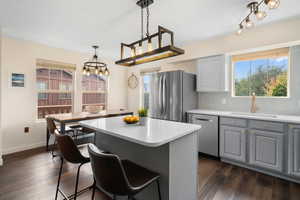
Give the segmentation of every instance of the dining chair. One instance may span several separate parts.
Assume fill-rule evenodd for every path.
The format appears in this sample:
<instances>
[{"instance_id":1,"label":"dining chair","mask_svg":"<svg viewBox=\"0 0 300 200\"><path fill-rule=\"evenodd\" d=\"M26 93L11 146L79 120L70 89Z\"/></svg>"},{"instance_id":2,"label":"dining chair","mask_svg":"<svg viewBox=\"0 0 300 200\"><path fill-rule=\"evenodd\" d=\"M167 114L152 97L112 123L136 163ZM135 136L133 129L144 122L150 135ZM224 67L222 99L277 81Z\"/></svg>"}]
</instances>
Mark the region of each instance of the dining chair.
<instances>
[{"instance_id":1,"label":"dining chair","mask_svg":"<svg viewBox=\"0 0 300 200\"><path fill-rule=\"evenodd\" d=\"M54 151L56 144L56 140L55 133L59 133L59 130L58 130L56 125L53 119L48 117L46 118L47 126L47 131L50 133L49 136L53 135L54 137L54 142L51 148L51 152L52 158L56 156L54 153Z\"/></svg>"},{"instance_id":2,"label":"dining chair","mask_svg":"<svg viewBox=\"0 0 300 200\"><path fill-rule=\"evenodd\" d=\"M92 186L87 187L83 189L80 191L78 191L78 186L80 174L80 170L82 166L83 165L90 162L90 158L83 156L74 142L72 138L68 135L62 135L56 132L55 135L59 151L59 155L61 159L61 163L59 173L58 180L55 197L55 200L57 200L58 196L58 192L59 193L67 200L72 199L76 200L77 196L88 190L92 188ZM75 186L75 190L74 194L68 196L60 189L60 185L64 161L70 162L70 163L74 164L78 164L76 179Z\"/></svg>"},{"instance_id":3,"label":"dining chair","mask_svg":"<svg viewBox=\"0 0 300 200\"><path fill-rule=\"evenodd\" d=\"M88 151L90 156L92 169L94 177L94 180L92 196L92 200L94 200L95 192L96 189L102 189L109 193L113 195L113 199L116 200L117 196L127 196L128 200L133 200L134 196L153 183L156 182L158 191L158 196L159 200L161 200L161 195L159 181L160 175L156 173L127 160L122 160L116 155L100 151L94 144L88 144Z\"/></svg>"},{"instance_id":4,"label":"dining chair","mask_svg":"<svg viewBox=\"0 0 300 200\"><path fill-rule=\"evenodd\" d=\"M74 130L73 134L73 138L77 144L79 141L78 137L86 136L89 135L93 135L93 141L89 140L89 141L94 143L95 145L95 134L96 134L94 130L84 127L78 124L74 124L76 125L72 125L68 126L73 130Z\"/></svg>"}]
</instances>

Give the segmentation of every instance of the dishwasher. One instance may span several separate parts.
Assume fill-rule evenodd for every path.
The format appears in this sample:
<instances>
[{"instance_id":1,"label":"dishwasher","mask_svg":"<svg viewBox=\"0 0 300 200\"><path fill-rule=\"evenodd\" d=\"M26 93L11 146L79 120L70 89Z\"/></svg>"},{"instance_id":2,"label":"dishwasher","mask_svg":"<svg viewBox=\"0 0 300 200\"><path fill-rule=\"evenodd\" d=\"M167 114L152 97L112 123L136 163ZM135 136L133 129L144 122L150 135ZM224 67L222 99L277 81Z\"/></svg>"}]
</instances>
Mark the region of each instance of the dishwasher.
<instances>
[{"instance_id":1,"label":"dishwasher","mask_svg":"<svg viewBox=\"0 0 300 200\"><path fill-rule=\"evenodd\" d=\"M212 156L219 157L219 117L217 116L195 114L194 114L192 116L192 123L194 124L198 124L202 126L198 134L198 151L201 153L207 154Z\"/></svg>"}]
</instances>

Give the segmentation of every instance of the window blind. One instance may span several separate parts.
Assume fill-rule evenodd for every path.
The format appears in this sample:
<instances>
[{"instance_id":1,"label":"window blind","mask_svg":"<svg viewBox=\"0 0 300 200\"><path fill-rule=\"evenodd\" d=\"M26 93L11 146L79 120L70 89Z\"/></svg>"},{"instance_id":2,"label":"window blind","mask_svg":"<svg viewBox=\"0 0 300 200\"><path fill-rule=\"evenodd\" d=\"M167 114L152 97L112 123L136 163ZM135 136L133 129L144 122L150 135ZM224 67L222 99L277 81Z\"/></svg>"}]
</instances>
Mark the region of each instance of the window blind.
<instances>
[{"instance_id":1,"label":"window blind","mask_svg":"<svg viewBox=\"0 0 300 200\"><path fill-rule=\"evenodd\" d=\"M289 49L291 48L281 48L277 49L274 49L265 51L261 51L252 53L249 53L237 55L233 55L232 57L232 61L235 62L242 61L246 61L260 59L264 59L275 58L287 56L289 55Z\"/></svg>"},{"instance_id":2,"label":"window blind","mask_svg":"<svg viewBox=\"0 0 300 200\"><path fill-rule=\"evenodd\" d=\"M37 59L37 64L36 64L38 68L46 68L57 69L61 69L74 70L72 71L76 70L76 65L74 64L65 63L61 62L48 60L42 59Z\"/></svg>"},{"instance_id":3,"label":"window blind","mask_svg":"<svg viewBox=\"0 0 300 200\"><path fill-rule=\"evenodd\" d=\"M140 73L142 76L146 74L157 72L158 72L162 69L159 67L153 67L155 68L146 69L142 69L140 72Z\"/></svg>"}]
</instances>

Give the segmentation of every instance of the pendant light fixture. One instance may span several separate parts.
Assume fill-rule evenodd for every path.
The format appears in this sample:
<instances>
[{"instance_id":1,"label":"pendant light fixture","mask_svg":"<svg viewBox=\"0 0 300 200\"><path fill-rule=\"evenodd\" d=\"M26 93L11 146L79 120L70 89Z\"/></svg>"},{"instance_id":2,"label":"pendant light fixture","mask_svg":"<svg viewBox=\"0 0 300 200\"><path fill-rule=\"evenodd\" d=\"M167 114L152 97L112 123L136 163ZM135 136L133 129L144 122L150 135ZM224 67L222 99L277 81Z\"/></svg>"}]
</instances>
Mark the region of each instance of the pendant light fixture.
<instances>
[{"instance_id":1,"label":"pendant light fixture","mask_svg":"<svg viewBox=\"0 0 300 200\"><path fill-rule=\"evenodd\" d=\"M248 4L247 7L250 11L248 15L240 22L238 31L237 32L238 35L240 35L243 31L244 28L250 29L250 28L254 27L254 23L251 19L252 16L254 15L257 20L263 20L267 15L266 11L262 10L261 6L262 7L264 5L268 7L270 9L274 9L278 8L280 4L280 0L261 0L260 2L254 1Z\"/></svg>"},{"instance_id":2,"label":"pendant light fixture","mask_svg":"<svg viewBox=\"0 0 300 200\"><path fill-rule=\"evenodd\" d=\"M115 62L116 64L126 66L132 66L144 63L146 63L175 56L179 55L184 54L184 50L174 46L174 33L171 31L158 25L158 32L150 35L149 30L149 15L150 17L149 7L153 2L153 0L140 0L136 3L141 9L141 39L137 41L133 42L129 44L121 43L121 59ZM146 10L147 20L146 29L146 33L144 37L144 9ZM169 42L167 45L163 45L163 35L169 35ZM129 56L124 54L126 49L130 50ZM153 43L154 39L157 39L157 46Z\"/></svg>"},{"instance_id":3,"label":"pendant light fixture","mask_svg":"<svg viewBox=\"0 0 300 200\"><path fill-rule=\"evenodd\" d=\"M107 64L103 63L98 60L97 49L100 47L95 45L91 47L94 48L94 55L91 61L88 61L84 63L83 72L83 74L89 76L91 74L93 74L103 76L109 76L110 73L107 67Z\"/></svg>"}]
</instances>

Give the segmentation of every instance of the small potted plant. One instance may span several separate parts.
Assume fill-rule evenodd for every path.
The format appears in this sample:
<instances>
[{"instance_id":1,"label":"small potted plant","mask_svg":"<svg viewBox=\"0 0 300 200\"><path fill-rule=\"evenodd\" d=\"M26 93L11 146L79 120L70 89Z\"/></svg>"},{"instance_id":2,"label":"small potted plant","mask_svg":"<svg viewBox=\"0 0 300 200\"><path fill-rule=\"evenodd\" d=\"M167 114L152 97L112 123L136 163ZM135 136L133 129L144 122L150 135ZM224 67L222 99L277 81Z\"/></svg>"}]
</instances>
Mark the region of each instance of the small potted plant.
<instances>
[{"instance_id":1,"label":"small potted plant","mask_svg":"<svg viewBox=\"0 0 300 200\"><path fill-rule=\"evenodd\" d=\"M144 108L142 108L138 110L138 114L140 118L140 124L143 125L146 123L148 112L148 110Z\"/></svg>"}]
</instances>

